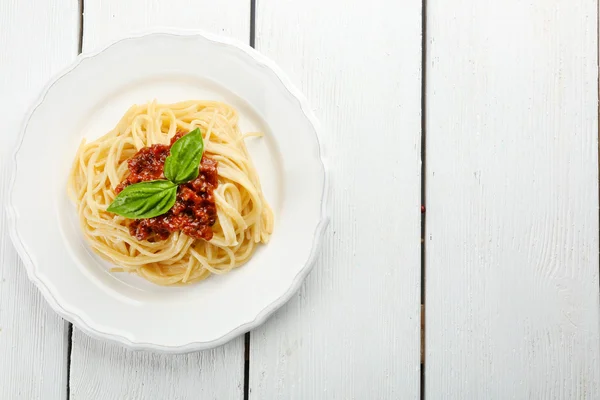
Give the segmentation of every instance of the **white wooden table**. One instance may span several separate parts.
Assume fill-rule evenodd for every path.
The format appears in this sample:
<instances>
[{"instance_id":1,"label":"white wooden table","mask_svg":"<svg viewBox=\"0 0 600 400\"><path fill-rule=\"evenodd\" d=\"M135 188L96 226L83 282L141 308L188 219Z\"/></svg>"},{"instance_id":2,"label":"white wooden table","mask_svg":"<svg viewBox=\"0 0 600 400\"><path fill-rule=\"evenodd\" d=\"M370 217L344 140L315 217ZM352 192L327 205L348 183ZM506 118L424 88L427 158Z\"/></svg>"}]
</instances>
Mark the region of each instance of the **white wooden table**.
<instances>
[{"instance_id":1,"label":"white wooden table","mask_svg":"<svg viewBox=\"0 0 600 400\"><path fill-rule=\"evenodd\" d=\"M0 399L418 399L600 399L598 148L598 0L425 0L244 0L0 0L0 157L7 163L23 114L48 79L72 61L80 51L90 52L124 35L159 27L200 28L246 41L277 62L306 94L323 124L333 178L332 222L316 267L296 296L262 327L215 350L174 357L128 350L89 338L53 313L33 287L7 236L4 217L0 222ZM3 165L0 181L0 203L6 199L8 175Z\"/></svg>"}]
</instances>

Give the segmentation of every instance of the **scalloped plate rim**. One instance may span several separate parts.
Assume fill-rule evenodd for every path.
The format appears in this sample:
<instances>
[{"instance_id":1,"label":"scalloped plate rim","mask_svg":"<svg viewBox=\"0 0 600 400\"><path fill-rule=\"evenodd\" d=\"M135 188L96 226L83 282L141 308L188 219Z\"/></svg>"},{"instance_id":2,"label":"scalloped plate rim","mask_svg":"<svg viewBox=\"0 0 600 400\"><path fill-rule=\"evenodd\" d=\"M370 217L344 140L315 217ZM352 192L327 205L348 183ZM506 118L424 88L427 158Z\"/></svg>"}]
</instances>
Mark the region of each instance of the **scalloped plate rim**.
<instances>
[{"instance_id":1,"label":"scalloped plate rim","mask_svg":"<svg viewBox=\"0 0 600 400\"><path fill-rule=\"evenodd\" d=\"M20 128L16 146L7 164L10 171L8 197L5 208L7 216L9 236L26 268L29 279L32 281L55 312L93 338L118 342L128 348L135 350L148 350L176 354L180 354L209 349L225 344L236 337L261 325L278 309L286 303L298 290L315 263L328 223L330 179L325 157L320 124L308 104L307 100L276 63L249 46L237 40L213 34L197 29L154 29L138 32L116 40L96 51L78 55L73 62L64 68L49 80L27 113ZM193 342L178 346L167 346L159 344L133 341L121 335L101 331L92 327L77 314L65 310L54 297L44 280L36 275L36 266L20 238L17 229L17 215L11 200L17 173L16 159L22 144L29 121L36 110L43 102L47 94L54 84L80 65L83 60L94 58L112 46L122 41L141 38L154 35L168 35L182 37L200 36L215 43L234 47L242 51L259 65L271 69L287 91L297 100L303 113L314 129L319 147L319 157L324 173L321 203L321 218L314 232L311 252L308 259L284 294L265 307L250 321L243 323L217 339L203 342Z\"/></svg>"}]
</instances>

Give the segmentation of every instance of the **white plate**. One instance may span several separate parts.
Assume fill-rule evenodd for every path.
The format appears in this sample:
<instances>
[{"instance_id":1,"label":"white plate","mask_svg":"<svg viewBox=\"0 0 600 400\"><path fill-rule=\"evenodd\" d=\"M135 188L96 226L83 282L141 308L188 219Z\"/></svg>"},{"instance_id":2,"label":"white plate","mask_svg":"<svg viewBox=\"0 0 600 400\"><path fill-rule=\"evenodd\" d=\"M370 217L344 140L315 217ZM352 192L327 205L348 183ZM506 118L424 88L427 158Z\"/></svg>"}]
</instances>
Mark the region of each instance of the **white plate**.
<instances>
[{"instance_id":1,"label":"white plate","mask_svg":"<svg viewBox=\"0 0 600 400\"><path fill-rule=\"evenodd\" d=\"M272 62L246 45L200 33L163 32L122 39L96 54L80 56L75 63L49 84L25 122L16 152L7 210L11 237L27 268L29 276L56 311L91 336L115 340L130 347L175 352L187 352L217 346L259 325L297 290L313 263L326 223L326 174L314 115L301 94ZM108 272L109 265L91 252L79 229L75 207L66 197L67 175L78 145L83 137L94 139L113 128L131 104L156 99L163 103L195 98L221 100L234 105L240 113L240 124L243 131L264 131L266 137L247 141L251 155L258 169L266 197L274 209L276 223L270 243L260 248L248 264L223 276L215 276L194 285L173 288L156 286L134 275Z\"/></svg>"}]
</instances>

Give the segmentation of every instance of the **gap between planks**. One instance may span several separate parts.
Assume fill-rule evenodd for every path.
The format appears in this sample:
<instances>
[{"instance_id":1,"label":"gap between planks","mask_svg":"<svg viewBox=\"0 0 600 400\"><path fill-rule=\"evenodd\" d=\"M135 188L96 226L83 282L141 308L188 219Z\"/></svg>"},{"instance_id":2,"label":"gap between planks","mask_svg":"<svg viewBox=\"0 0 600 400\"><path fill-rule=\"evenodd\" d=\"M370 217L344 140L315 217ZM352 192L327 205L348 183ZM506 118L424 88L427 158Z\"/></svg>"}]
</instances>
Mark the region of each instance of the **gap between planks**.
<instances>
[{"instance_id":1,"label":"gap between planks","mask_svg":"<svg viewBox=\"0 0 600 400\"><path fill-rule=\"evenodd\" d=\"M420 399L425 399L425 346L426 328L425 324L426 302L425 294L426 274L425 244L426 230L426 88L427 56L426 52L427 48L427 0L422 0L421 5L421 73L421 175L421 272L421 324L420 347L421 354L420 375Z\"/></svg>"},{"instance_id":2,"label":"gap between planks","mask_svg":"<svg viewBox=\"0 0 600 400\"><path fill-rule=\"evenodd\" d=\"M68 338L67 351L66 358L67 356L66 387L66 396L67 400L71 399L70 398L70 389L71 367L72 350L73 334L73 324L70 322L68 322L68 327L67 334ZM78 0L79 12L79 29L78 52L79 56L82 52L83 41L84 7L84 0Z\"/></svg>"},{"instance_id":3,"label":"gap between planks","mask_svg":"<svg viewBox=\"0 0 600 400\"><path fill-rule=\"evenodd\" d=\"M249 398L250 386L249 388L250 370L250 345L251 341L250 339L251 333L247 332L245 335L244 358L244 372L243 399L248 400ZM250 0L250 21L249 44L252 48L255 48L256 16L256 0Z\"/></svg>"},{"instance_id":4,"label":"gap between planks","mask_svg":"<svg viewBox=\"0 0 600 400\"><path fill-rule=\"evenodd\" d=\"M598 116L600 121L600 56L600 0L597 0L597 12L596 14L597 18L597 22L596 26L597 30L596 35L598 39L597 47L598 46L596 55L597 73L597 96ZM598 174L597 176L599 181L598 196L600 203L600 122L598 125ZM598 211L598 219L600 223L600 208ZM600 260L599 262L598 268L600 272ZM600 233L600 227L599 229L599 235ZM600 248L599 251L600 254Z\"/></svg>"}]
</instances>

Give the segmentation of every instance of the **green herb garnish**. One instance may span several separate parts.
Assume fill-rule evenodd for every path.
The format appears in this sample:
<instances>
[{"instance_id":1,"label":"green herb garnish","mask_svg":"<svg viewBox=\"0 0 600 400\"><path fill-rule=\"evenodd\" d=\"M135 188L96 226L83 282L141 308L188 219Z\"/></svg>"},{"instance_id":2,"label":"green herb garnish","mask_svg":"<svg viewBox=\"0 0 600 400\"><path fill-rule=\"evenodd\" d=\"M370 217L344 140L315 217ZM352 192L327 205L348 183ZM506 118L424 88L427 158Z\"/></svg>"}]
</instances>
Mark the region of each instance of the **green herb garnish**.
<instances>
[{"instance_id":1,"label":"green herb garnish","mask_svg":"<svg viewBox=\"0 0 600 400\"><path fill-rule=\"evenodd\" d=\"M173 206L176 200L177 190L177 185L167 180L156 180L152 181L142 182L125 187L110 205L107 209L107 211L132 219L156 217L165 213Z\"/></svg>"},{"instance_id":2,"label":"green herb garnish","mask_svg":"<svg viewBox=\"0 0 600 400\"><path fill-rule=\"evenodd\" d=\"M197 178L204 148L203 141L200 130L196 128L176 141L171 147L170 154L165 160L164 175L169 180L158 180L142 182L125 187L116 197L107 209L107 211L132 219L152 218L164 214L172 208L176 200L178 185L182 184Z\"/></svg>"},{"instance_id":3,"label":"green herb garnish","mask_svg":"<svg viewBox=\"0 0 600 400\"><path fill-rule=\"evenodd\" d=\"M170 155L166 158L164 166L164 174L167 179L176 184L184 183L196 179L199 173L199 165L204 151L203 141L200 130L197 128L192 131L175 142L170 149Z\"/></svg>"}]
</instances>

